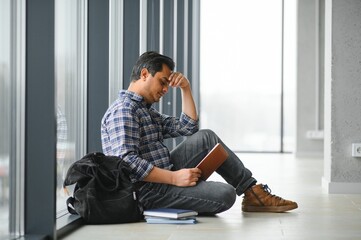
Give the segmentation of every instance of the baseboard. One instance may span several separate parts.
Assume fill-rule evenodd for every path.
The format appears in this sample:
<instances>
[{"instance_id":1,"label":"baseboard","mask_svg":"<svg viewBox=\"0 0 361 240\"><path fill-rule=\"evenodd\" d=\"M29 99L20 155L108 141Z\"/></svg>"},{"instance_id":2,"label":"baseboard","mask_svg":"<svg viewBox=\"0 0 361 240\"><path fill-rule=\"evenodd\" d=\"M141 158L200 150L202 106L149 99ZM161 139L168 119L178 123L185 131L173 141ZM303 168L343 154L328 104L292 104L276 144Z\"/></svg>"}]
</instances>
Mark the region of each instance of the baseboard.
<instances>
[{"instance_id":1,"label":"baseboard","mask_svg":"<svg viewBox=\"0 0 361 240\"><path fill-rule=\"evenodd\" d=\"M330 182L326 179L323 176L322 179L322 186L324 190L326 190L327 193L332 194L361 194L361 183L355 183L349 182L351 183L345 182Z\"/></svg>"}]
</instances>

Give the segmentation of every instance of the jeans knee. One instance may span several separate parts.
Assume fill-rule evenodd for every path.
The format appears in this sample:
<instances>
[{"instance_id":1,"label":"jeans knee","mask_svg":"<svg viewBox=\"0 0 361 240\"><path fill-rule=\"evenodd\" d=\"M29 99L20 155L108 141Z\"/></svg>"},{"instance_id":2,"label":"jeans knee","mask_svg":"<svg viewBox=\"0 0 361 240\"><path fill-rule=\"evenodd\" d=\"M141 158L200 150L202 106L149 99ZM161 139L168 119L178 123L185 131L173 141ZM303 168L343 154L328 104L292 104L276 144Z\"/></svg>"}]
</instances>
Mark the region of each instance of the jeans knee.
<instances>
[{"instance_id":1,"label":"jeans knee","mask_svg":"<svg viewBox=\"0 0 361 240\"><path fill-rule=\"evenodd\" d=\"M217 189L219 196L222 200L222 207L218 213L223 212L231 208L234 204L236 200L237 195L234 187L228 184L225 184L224 187Z\"/></svg>"},{"instance_id":2,"label":"jeans knee","mask_svg":"<svg viewBox=\"0 0 361 240\"><path fill-rule=\"evenodd\" d=\"M208 129L202 129L198 131L198 135L199 133L202 137L204 139L208 142L211 143L215 144L214 145L219 142L219 138L217 134L212 130Z\"/></svg>"},{"instance_id":3,"label":"jeans knee","mask_svg":"<svg viewBox=\"0 0 361 240\"><path fill-rule=\"evenodd\" d=\"M209 129L202 129L198 131L201 135L202 134L210 136L217 136L215 132L213 130Z\"/></svg>"},{"instance_id":4,"label":"jeans knee","mask_svg":"<svg viewBox=\"0 0 361 240\"><path fill-rule=\"evenodd\" d=\"M228 185L228 188L226 192L224 193L226 197L225 198L225 204L227 208L227 209L231 208L234 204L236 200L237 195L234 187L230 185Z\"/></svg>"}]
</instances>

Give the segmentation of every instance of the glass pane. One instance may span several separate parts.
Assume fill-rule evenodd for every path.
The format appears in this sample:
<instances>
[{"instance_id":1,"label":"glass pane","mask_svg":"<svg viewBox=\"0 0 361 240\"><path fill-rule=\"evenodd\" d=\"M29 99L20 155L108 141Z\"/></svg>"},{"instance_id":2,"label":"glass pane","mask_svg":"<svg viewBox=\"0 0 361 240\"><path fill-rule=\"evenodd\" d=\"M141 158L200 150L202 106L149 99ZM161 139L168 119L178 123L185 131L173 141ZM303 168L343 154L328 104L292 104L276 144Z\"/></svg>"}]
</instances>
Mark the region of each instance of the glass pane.
<instances>
[{"instance_id":1,"label":"glass pane","mask_svg":"<svg viewBox=\"0 0 361 240\"><path fill-rule=\"evenodd\" d=\"M11 66L11 8L10 4L11 0L2 0L0 3L0 114L0 187L0 237L10 234L9 233L9 174L10 145L11 133L10 135L11 123L10 119L11 113L11 76L10 72Z\"/></svg>"},{"instance_id":2,"label":"glass pane","mask_svg":"<svg viewBox=\"0 0 361 240\"><path fill-rule=\"evenodd\" d=\"M295 124L296 120L295 118L296 112L295 108L296 104L295 97L296 93L295 89L296 89L296 40L297 10L297 0L288 0L284 2L284 137L283 141L284 145L284 152L293 152L295 148Z\"/></svg>"},{"instance_id":3,"label":"glass pane","mask_svg":"<svg viewBox=\"0 0 361 240\"><path fill-rule=\"evenodd\" d=\"M241 151L280 151L281 143L280 137L281 133L281 72L282 48L282 0L272 0L248 1L242 0L207 0L201 2L201 55L200 59L201 95L200 124L202 128L211 128L228 144L231 149Z\"/></svg>"},{"instance_id":4,"label":"glass pane","mask_svg":"<svg viewBox=\"0 0 361 240\"><path fill-rule=\"evenodd\" d=\"M84 30L83 13L87 10L82 6L83 0L76 1L72 0L55 0L55 55L56 85L57 131L57 209L58 215L66 211L66 200L68 196L64 193L62 186L68 167L75 161L80 158L85 154L84 145L85 147L84 137L86 126L84 119L84 112L86 107L84 104L85 91L84 60Z\"/></svg>"}]
</instances>

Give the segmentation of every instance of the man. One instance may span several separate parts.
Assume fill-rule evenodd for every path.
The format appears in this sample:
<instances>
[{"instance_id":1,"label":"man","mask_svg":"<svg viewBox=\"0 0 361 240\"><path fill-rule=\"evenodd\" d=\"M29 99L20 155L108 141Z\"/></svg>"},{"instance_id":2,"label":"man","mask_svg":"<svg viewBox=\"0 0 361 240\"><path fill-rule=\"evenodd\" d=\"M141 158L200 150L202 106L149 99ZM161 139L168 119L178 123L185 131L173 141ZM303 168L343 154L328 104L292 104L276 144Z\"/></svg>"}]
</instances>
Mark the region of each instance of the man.
<instances>
[{"instance_id":1,"label":"man","mask_svg":"<svg viewBox=\"0 0 361 240\"><path fill-rule=\"evenodd\" d=\"M283 212L297 208L297 203L283 199L271 194L267 185L256 184L256 180L235 154L227 147L215 133L210 130L198 130L198 117L189 82L185 76L178 72L173 72L174 64L172 59L154 52L146 52L140 56L133 68L129 88L120 92L119 97L109 108L106 112L101 123L102 146L105 154L119 156L128 165L131 172L130 177L139 187L139 199L144 209L159 208L177 208L194 210L201 214L215 214L229 209L234 203L237 195L245 195L242 204L242 211L259 212ZM217 143L221 143L230 156L217 170L227 183L200 180L201 170L195 167L202 159ZM181 89L182 105L182 112L179 118L165 115L152 108L152 104L159 101L162 96L166 94L170 87ZM179 144L175 149L169 152L162 139L188 135L186 140Z\"/></svg>"}]
</instances>

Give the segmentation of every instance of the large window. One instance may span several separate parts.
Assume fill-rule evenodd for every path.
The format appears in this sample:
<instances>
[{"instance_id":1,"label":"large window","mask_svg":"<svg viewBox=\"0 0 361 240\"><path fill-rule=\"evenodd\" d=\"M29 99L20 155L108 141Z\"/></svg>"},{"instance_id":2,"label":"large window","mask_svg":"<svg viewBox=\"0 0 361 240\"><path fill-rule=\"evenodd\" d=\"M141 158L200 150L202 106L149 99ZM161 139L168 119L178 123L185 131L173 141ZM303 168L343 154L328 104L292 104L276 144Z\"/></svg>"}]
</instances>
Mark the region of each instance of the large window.
<instances>
[{"instance_id":1,"label":"large window","mask_svg":"<svg viewBox=\"0 0 361 240\"><path fill-rule=\"evenodd\" d=\"M85 155L86 149L86 65L86 51L87 47L86 42L86 29L87 24L86 19L87 8L85 0L55 0L55 50L56 94L57 128L57 210L58 216L66 212L66 200L68 196L64 193L62 186L67 170L73 162Z\"/></svg>"},{"instance_id":2,"label":"large window","mask_svg":"<svg viewBox=\"0 0 361 240\"><path fill-rule=\"evenodd\" d=\"M0 239L8 235L17 236L23 232L24 220L23 210L24 208L24 181L23 177L24 157L24 131L25 99L24 95L25 83L25 24L25 1L19 0L2 0L0 3Z\"/></svg>"},{"instance_id":3,"label":"large window","mask_svg":"<svg viewBox=\"0 0 361 240\"><path fill-rule=\"evenodd\" d=\"M11 127L10 123L11 105L11 74L10 76L11 68L11 57L10 53L11 47L11 17L10 4L11 0L0 1L0 72L0 110L1 114L0 119L0 236L8 234L9 218L9 177L10 143L10 131Z\"/></svg>"},{"instance_id":4,"label":"large window","mask_svg":"<svg viewBox=\"0 0 361 240\"><path fill-rule=\"evenodd\" d=\"M293 121L288 120L293 118L293 113L288 110L294 101L291 95L293 84L284 84L283 63L284 50L283 45L283 0L246 1L242 0L206 0L201 3L201 55L200 59L201 79L200 86L201 98L201 127L214 129L234 151L269 152L282 152L292 150ZM285 102L287 102L287 111L285 111ZM284 121L286 114L288 121Z\"/></svg>"}]
</instances>

